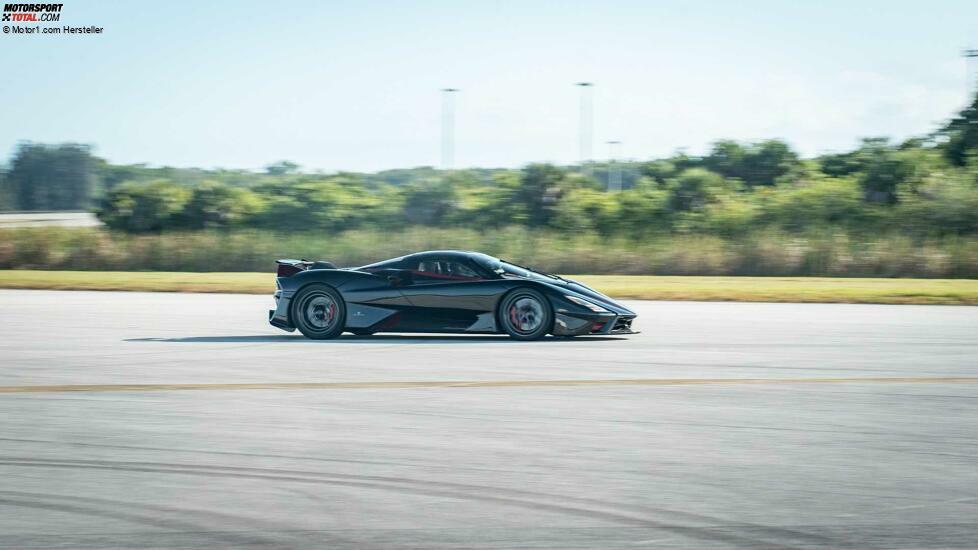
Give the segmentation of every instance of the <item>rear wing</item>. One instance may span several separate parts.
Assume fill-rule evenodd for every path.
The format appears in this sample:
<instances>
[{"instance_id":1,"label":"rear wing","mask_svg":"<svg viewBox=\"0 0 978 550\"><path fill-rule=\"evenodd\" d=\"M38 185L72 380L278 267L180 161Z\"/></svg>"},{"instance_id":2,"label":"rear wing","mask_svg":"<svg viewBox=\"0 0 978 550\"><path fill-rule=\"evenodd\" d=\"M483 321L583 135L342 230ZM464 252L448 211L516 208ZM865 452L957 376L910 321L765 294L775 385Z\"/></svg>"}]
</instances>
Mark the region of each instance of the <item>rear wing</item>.
<instances>
[{"instance_id":1,"label":"rear wing","mask_svg":"<svg viewBox=\"0 0 978 550\"><path fill-rule=\"evenodd\" d=\"M311 261L303 259L281 259L276 260L278 277L290 277L300 272L312 269L337 269L337 266L327 261Z\"/></svg>"}]
</instances>

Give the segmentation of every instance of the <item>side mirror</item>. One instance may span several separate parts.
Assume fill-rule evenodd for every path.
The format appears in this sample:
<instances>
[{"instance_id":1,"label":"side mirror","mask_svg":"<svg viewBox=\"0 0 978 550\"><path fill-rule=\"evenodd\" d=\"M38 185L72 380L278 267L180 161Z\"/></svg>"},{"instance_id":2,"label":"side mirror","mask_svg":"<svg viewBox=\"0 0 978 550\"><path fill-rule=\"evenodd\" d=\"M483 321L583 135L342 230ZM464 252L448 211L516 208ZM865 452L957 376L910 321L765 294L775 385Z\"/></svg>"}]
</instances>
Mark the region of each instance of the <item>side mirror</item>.
<instances>
[{"instance_id":1,"label":"side mirror","mask_svg":"<svg viewBox=\"0 0 978 550\"><path fill-rule=\"evenodd\" d=\"M391 286L396 287L401 286L402 282L402 280L400 276L396 275L389 275L388 277L387 275L387 280Z\"/></svg>"}]
</instances>

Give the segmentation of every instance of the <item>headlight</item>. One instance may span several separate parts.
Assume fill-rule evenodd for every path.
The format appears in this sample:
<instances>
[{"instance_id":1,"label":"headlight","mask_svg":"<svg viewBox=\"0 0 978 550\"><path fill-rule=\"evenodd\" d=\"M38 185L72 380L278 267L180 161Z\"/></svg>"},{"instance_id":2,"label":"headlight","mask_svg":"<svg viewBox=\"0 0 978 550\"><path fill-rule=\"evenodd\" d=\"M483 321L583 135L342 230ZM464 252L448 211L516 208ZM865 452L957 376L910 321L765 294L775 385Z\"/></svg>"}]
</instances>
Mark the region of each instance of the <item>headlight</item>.
<instances>
[{"instance_id":1,"label":"headlight","mask_svg":"<svg viewBox=\"0 0 978 550\"><path fill-rule=\"evenodd\" d=\"M608 312L608 310L598 305L578 297L569 295L565 295L565 298L579 305L586 307L592 311L598 313L603 313Z\"/></svg>"}]
</instances>

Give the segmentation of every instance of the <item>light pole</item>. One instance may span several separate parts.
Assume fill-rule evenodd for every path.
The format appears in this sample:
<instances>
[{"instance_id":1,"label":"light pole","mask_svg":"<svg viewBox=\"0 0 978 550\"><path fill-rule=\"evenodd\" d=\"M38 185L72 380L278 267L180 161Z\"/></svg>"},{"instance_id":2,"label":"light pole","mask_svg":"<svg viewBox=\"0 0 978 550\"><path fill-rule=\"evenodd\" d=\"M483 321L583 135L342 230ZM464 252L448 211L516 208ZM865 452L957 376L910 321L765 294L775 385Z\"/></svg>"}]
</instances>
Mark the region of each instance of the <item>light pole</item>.
<instances>
[{"instance_id":1,"label":"light pole","mask_svg":"<svg viewBox=\"0 0 978 550\"><path fill-rule=\"evenodd\" d=\"M453 168L454 164L454 112L455 108L454 101L454 95L461 90L455 88L441 88L442 96L442 129L441 162L442 168L448 170Z\"/></svg>"},{"instance_id":2,"label":"light pole","mask_svg":"<svg viewBox=\"0 0 978 550\"><path fill-rule=\"evenodd\" d=\"M591 168L588 163L591 159L592 131L593 119L592 89L594 85L592 82L578 82L574 84L580 88L579 123L579 157L581 164L582 171L590 176Z\"/></svg>"},{"instance_id":3,"label":"light pole","mask_svg":"<svg viewBox=\"0 0 978 550\"><path fill-rule=\"evenodd\" d=\"M609 192L617 192L622 190L622 176L621 167L618 161L620 154L620 147L622 142L618 140L610 140L605 142L609 148L609 164L608 169L609 173L607 186Z\"/></svg>"},{"instance_id":4,"label":"light pole","mask_svg":"<svg viewBox=\"0 0 978 550\"><path fill-rule=\"evenodd\" d=\"M968 75L967 79L968 95L968 104L970 105L973 100L973 94L978 93L978 49L967 49L962 52L962 54L966 59Z\"/></svg>"}]
</instances>

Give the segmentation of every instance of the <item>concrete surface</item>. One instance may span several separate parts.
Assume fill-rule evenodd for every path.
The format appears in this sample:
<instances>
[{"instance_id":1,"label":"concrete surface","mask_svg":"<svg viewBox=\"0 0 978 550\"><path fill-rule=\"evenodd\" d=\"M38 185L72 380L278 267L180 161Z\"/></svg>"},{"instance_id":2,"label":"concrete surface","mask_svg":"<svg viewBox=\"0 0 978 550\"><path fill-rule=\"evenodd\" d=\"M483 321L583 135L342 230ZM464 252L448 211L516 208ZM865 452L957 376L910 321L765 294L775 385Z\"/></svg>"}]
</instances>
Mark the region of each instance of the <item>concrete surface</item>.
<instances>
[{"instance_id":1,"label":"concrete surface","mask_svg":"<svg viewBox=\"0 0 978 550\"><path fill-rule=\"evenodd\" d=\"M11 213L0 213L0 228L42 227L47 226L72 227L99 227L101 223L93 213L87 212L15 212Z\"/></svg>"},{"instance_id":2,"label":"concrete surface","mask_svg":"<svg viewBox=\"0 0 978 550\"><path fill-rule=\"evenodd\" d=\"M255 296L24 291L0 291L0 546L9 548L270 547L384 548L974 548L978 537L978 307L632 302L641 336L516 343L503 337L377 336L316 342L278 331L263 322L272 298ZM487 386L438 385L446 381L495 383Z\"/></svg>"}]
</instances>

